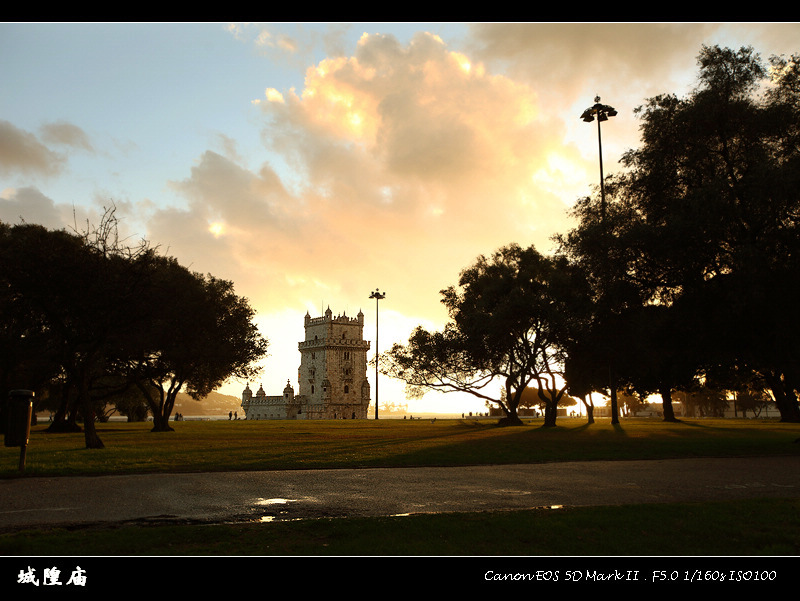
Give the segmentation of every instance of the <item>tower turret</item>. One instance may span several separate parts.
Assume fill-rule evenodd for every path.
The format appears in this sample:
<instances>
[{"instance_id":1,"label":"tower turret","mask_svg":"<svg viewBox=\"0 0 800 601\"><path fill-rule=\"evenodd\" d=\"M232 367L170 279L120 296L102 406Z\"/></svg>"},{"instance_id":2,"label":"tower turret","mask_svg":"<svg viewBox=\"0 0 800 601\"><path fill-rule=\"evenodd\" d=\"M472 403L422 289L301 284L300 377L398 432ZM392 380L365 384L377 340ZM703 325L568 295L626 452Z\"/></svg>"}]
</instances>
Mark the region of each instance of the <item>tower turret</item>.
<instances>
[{"instance_id":1,"label":"tower turret","mask_svg":"<svg viewBox=\"0 0 800 601\"><path fill-rule=\"evenodd\" d=\"M243 390L241 400L241 405L246 415L252 400L252 392L249 386L249 383L247 383L246 388Z\"/></svg>"}]
</instances>

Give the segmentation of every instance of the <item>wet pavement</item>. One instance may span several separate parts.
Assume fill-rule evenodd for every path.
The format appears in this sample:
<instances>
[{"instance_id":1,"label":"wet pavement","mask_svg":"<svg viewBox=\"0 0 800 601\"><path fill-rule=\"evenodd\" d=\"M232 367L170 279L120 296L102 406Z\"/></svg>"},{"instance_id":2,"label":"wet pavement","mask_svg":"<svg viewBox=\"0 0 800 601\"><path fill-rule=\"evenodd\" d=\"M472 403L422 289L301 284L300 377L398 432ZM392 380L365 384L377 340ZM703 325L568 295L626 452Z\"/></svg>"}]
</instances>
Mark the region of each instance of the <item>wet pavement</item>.
<instances>
[{"instance_id":1,"label":"wet pavement","mask_svg":"<svg viewBox=\"0 0 800 601\"><path fill-rule=\"evenodd\" d=\"M720 500L765 497L800 497L800 457L700 459L598 462L574 462L520 465L425 468L355 469L139 475L52 478L24 476L0 481L0 530L59 525L88 525L100 523L257 522L323 517L379 516L445 512L468 512L560 506L575 506Z\"/></svg>"}]
</instances>

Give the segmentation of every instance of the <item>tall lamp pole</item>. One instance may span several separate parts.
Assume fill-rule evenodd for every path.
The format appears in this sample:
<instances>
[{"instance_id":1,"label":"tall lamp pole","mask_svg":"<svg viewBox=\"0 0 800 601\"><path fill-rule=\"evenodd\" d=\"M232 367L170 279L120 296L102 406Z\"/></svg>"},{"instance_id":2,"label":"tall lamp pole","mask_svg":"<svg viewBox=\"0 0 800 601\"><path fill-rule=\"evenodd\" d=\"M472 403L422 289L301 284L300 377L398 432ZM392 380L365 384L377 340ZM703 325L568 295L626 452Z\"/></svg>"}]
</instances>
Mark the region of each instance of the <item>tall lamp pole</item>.
<instances>
[{"instance_id":1,"label":"tall lamp pole","mask_svg":"<svg viewBox=\"0 0 800 601\"><path fill-rule=\"evenodd\" d=\"M598 133L598 143L600 174L601 208L601 224L605 229L606 211L606 204L604 186L604 180L602 156L601 123L609 118L617 115L617 111L611 106L600 104L600 96L596 96L594 105L588 108L582 113L581 118L584 122L591 122L597 119ZM617 398L612 355L612 351L609 347L609 388L611 404L611 423L615 424L619 423Z\"/></svg>"},{"instance_id":2,"label":"tall lamp pole","mask_svg":"<svg viewBox=\"0 0 800 601\"><path fill-rule=\"evenodd\" d=\"M378 288L373 292L372 292L369 298L374 298L376 301L376 342L375 346L376 358L376 364L375 369L376 373L375 382L375 419L378 420L378 313L379 301L385 298L385 293L381 293Z\"/></svg>"},{"instance_id":3,"label":"tall lamp pole","mask_svg":"<svg viewBox=\"0 0 800 601\"><path fill-rule=\"evenodd\" d=\"M617 111L611 106L600 104L600 98L598 95L595 99L595 104L584 111L581 116L581 119L586 122L593 122L597 117L600 176L601 204L601 218L605 221L605 210L606 206L604 188L603 162L602 159L601 122L608 120L609 117L613 117L617 115Z\"/></svg>"}]
</instances>

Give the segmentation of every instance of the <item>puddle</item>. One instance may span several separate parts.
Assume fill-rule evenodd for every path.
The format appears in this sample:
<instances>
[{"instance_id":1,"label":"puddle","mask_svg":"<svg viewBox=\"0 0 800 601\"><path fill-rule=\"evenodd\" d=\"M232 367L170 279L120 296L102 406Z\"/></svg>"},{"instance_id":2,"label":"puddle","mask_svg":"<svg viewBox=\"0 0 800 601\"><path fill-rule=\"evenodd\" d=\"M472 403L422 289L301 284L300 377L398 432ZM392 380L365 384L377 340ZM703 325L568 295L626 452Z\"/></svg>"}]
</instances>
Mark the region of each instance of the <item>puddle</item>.
<instances>
[{"instance_id":1,"label":"puddle","mask_svg":"<svg viewBox=\"0 0 800 601\"><path fill-rule=\"evenodd\" d=\"M291 499L279 498L274 498L266 499L260 498L255 501L253 505L260 507L267 507L285 505L291 502ZM262 523L266 523L273 522L279 518L275 515L262 515L259 520Z\"/></svg>"},{"instance_id":2,"label":"puddle","mask_svg":"<svg viewBox=\"0 0 800 601\"><path fill-rule=\"evenodd\" d=\"M267 523L291 521L299 521L305 519L311 519L323 517L348 517L349 514L336 511L331 511L324 508L313 508L309 506L308 502L314 503L314 499L301 497L297 499L283 498L256 498L250 503L255 515L251 515L250 520L260 523ZM558 504L535 506L530 509L559 510L565 509L566 505ZM387 514L387 516L399 518L420 515L412 511ZM422 511L423 514L438 513L429 511ZM300 505L289 506L298 502Z\"/></svg>"}]
</instances>

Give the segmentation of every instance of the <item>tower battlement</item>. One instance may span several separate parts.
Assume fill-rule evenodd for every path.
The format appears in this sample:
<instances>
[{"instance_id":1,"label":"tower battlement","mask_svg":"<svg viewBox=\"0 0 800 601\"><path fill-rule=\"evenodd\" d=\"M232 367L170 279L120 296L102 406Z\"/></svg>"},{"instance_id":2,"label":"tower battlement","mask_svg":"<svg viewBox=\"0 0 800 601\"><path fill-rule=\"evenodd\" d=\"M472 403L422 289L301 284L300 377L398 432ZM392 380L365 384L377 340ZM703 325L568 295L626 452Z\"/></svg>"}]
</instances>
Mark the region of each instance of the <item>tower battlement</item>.
<instances>
[{"instance_id":1,"label":"tower battlement","mask_svg":"<svg viewBox=\"0 0 800 601\"><path fill-rule=\"evenodd\" d=\"M328 307L323 316L312 318L308 312L305 314L305 327L327 323L336 324L343 324L347 325L356 324L363 326L364 318L363 312L359 311L358 315L353 318L347 317L345 313L343 313L334 317L330 307Z\"/></svg>"}]
</instances>

